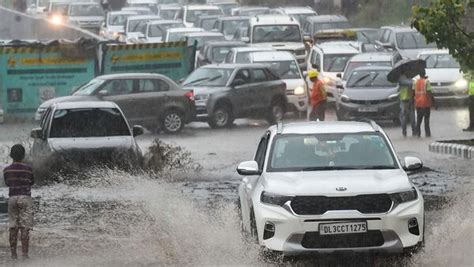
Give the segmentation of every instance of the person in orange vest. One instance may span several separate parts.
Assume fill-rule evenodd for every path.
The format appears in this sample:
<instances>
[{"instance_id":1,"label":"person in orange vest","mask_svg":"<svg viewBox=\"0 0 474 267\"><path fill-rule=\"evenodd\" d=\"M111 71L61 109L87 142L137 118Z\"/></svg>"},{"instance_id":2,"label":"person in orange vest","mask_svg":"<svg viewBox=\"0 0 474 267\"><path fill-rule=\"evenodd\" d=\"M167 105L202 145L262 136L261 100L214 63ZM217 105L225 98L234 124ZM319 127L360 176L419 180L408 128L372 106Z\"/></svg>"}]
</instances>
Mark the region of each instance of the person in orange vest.
<instances>
[{"instance_id":1,"label":"person in orange vest","mask_svg":"<svg viewBox=\"0 0 474 267\"><path fill-rule=\"evenodd\" d=\"M314 121L318 120L323 121L325 120L325 114L327 103L327 94L322 80L318 79L320 73L316 70L313 69L308 71L308 76L313 84L311 96L311 105L312 109L310 115L310 121Z\"/></svg>"},{"instance_id":2,"label":"person in orange vest","mask_svg":"<svg viewBox=\"0 0 474 267\"><path fill-rule=\"evenodd\" d=\"M416 136L421 137L421 124L424 119L425 132L426 137L431 137L431 133L429 121L430 119L431 107L435 104L430 83L427 76L425 72L423 71L413 85L416 112L417 116L416 133L415 131Z\"/></svg>"}]
</instances>

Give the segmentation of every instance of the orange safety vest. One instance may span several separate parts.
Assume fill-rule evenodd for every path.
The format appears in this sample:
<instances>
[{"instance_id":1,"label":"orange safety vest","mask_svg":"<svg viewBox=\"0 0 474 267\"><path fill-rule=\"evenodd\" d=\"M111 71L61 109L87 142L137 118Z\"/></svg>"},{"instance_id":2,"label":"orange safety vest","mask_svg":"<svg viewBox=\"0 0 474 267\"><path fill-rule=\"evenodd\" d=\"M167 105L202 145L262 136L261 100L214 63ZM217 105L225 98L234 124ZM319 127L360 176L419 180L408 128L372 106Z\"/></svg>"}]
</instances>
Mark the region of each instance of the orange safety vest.
<instances>
[{"instance_id":1,"label":"orange safety vest","mask_svg":"<svg viewBox=\"0 0 474 267\"><path fill-rule=\"evenodd\" d=\"M422 78L421 78L416 81L415 88L415 107L420 108L429 108L432 106L432 102L431 97L428 92L427 89L427 80Z\"/></svg>"},{"instance_id":2,"label":"orange safety vest","mask_svg":"<svg viewBox=\"0 0 474 267\"><path fill-rule=\"evenodd\" d=\"M312 106L316 106L322 102L327 100L327 95L326 90L325 90L323 81L318 79L317 82L313 83L313 85L311 97L311 102Z\"/></svg>"}]
</instances>

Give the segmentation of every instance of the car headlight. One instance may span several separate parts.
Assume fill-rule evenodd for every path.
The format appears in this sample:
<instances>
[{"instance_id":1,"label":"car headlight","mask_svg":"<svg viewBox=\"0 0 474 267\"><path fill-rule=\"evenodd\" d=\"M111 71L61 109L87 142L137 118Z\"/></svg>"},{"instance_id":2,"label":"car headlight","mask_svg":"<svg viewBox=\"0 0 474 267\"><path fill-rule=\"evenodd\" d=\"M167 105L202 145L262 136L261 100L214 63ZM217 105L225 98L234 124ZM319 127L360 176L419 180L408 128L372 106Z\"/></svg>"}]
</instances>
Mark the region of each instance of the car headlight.
<instances>
[{"instance_id":1,"label":"car headlight","mask_svg":"<svg viewBox=\"0 0 474 267\"><path fill-rule=\"evenodd\" d=\"M346 95L341 95L341 99L340 97L341 102L348 103L350 102L350 98Z\"/></svg>"},{"instance_id":2,"label":"car headlight","mask_svg":"<svg viewBox=\"0 0 474 267\"><path fill-rule=\"evenodd\" d=\"M408 191L391 194L390 195L391 198L395 204L395 205L403 203L412 201L417 199L418 197L418 195L416 189L413 187L412 189Z\"/></svg>"},{"instance_id":3,"label":"car headlight","mask_svg":"<svg viewBox=\"0 0 474 267\"><path fill-rule=\"evenodd\" d=\"M399 93L395 93L397 94L393 94L388 97L388 100L391 101L398 100L399 96Z\"/></svg>"},{"instance_id":4,"label":"car headlight","mask_svg":"<svg viewBox=\"0 0 474 267\"><path fill-rule=\"evenodd\" d=\"M461 79L459 80L454 84L457 89L463 89L467 88L468 84L467 80L465 79Z\"/></svg>"},{"instance_id":5,"label":"car headlight","mask_svg":"<svg viewBox=\"0 0 474 267\"><path fill-rule=\"evenodd\" d=\"M263 191L261 195L260 200L262 203L274 205L282 206L287 202L292 200L293 198L293 196L287 196L275 194L273 194Z\"/></svg>"},{"instance_id":6,"label":"car headlight","mask_svg":"<svg viewBox=\"0 0 474 267\"><path fill-rule=\"evenodd\" d=\"M54 15L50 18L50 22L55 25L59 25L63 23L63 17L59 15Z\"/></svg>"},{"instance_id":7,"label":"car headlight","mask_svg":"<svg viewBox=\"0 0 474 267\"><path fill-rule=\"evenodd\" d=\"M296 87L294 91L294 94L297 95L304 95L305 93L305 89L303 87L299 86L300 87Z\"/></svg>"}]
</instances>

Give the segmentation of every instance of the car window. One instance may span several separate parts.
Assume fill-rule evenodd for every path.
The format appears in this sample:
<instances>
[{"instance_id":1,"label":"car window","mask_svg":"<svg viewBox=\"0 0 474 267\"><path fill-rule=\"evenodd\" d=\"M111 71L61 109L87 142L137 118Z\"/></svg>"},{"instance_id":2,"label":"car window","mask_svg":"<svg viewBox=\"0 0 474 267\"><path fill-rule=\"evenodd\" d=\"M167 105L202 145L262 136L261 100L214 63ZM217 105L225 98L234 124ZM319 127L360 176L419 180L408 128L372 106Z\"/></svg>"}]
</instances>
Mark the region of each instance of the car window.
<instances>
[{"instance_id":1,"label":"car window","mask_svg":"<svg viewBox=\"0 0 474 267\"><path fill-rule=\"evenodd\" d=\"M262 137L258 146L257 152L256 152L254 160L258 163L259 169L259 170L263 170L265 161L265 157L268 145L269 137L269 133L268 133L264 136Z\"/></svg>"},{"instance_id":2,"label":"car window","mask_svg":"<svg viewBox=\"0 0 474 267\"><path fill-rule=\"evenodd\" d=\"M162 37L164 33L160 26L158 25L150 25L148 32L148 36L151 37Z\"/></svg>"},{"instance_id":3,"label":"car window","mask_svg":"<svg viewBox=\"0 0 474 267\"><path fill-rule=\"evenodd\" d=\"M170 87L169 84L162 80L156 79L143 79L145 80L140 80L139 85L139 91L140 93L151 92L160 92L169 91Z\"/></svg>"},{"instance_id":4,"label":"car window","mask_svg":"<svg viewBox=\"0 0 474 267\"><path fill-rule=\"evenodd\" d=\"M226 63L232 63L232 60L234 52L232 51L231 51L226 55L225 62Z\"/></svg>"},{"instance_id":5,"label":"car window","mask_svg":"<svg viewBox=\"0 0 474 267\"><path fill-rule=\"evenodd\" d=\"M252 71L253 77L253 81L254 83L265 82L268 80L265 71L262 69L253 69Z\"/></svg>"},{"instance_id":6,"label":"car window","mask_svg":"<svg viewBox=\"0 0 474 267\"><path fill-rule=\"evenodd\" d=\"M250 71L246 69L242 69L244 70L239 70L236 75L234 79L234 81L240 79L244 81L244 84L246 84L250 83L251 80Z\"/></svg>"},{"instance_id":7,"label":"car window","mask_svg":"<svg viewBox=\"0 0 474 267\"><path fill-rule=\"evenodd\" d=\"M275 138L273 142L270 158L270 163L267 171L271 172L298 171L307 171L347 169L393 169L397 168L397 163L387 141L382 134L373 132L363 133L348 133L297 135L280 135Z\"/></svg>"},{"instance_id":8,"label":"car window","mask_svg":"<svg viewBox=\"0 0 474 267\"><path fill-rule=\"evenodd\" d=\"M104 86L101 90L102 91L106 91L108 95L112 96L130 94L133 92L133 80L123 79L117 79L119 80L114 80L110 81L106 84Z\"/></svg>"}]
</instances>

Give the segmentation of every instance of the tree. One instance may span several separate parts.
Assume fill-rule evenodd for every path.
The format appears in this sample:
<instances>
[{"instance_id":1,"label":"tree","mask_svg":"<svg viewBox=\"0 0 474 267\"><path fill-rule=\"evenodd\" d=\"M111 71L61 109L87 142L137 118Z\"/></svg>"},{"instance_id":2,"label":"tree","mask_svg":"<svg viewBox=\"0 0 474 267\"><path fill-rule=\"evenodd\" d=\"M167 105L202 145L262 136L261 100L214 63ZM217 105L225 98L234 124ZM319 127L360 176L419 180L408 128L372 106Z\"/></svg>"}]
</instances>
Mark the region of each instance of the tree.
<instances>
[{"instance_id":1,"label":"tree","mask_svg":"<svg viewBox=\"0 0 474 267\"><path fill-rule=\"evenodd\" d=\"M467 10L474 8L474 0L433 0L429 7L413 6L412 11L412 26L424 35L428 42L435 42L441 48L449 49L450 53L460 62L461 68L465 71L470 71L474 70L474 33L468 31L467 26L463 23L467 17Z\"/></svg>"}]
</instances>

